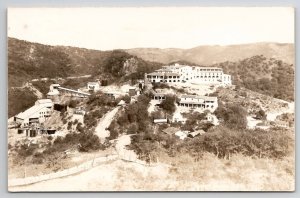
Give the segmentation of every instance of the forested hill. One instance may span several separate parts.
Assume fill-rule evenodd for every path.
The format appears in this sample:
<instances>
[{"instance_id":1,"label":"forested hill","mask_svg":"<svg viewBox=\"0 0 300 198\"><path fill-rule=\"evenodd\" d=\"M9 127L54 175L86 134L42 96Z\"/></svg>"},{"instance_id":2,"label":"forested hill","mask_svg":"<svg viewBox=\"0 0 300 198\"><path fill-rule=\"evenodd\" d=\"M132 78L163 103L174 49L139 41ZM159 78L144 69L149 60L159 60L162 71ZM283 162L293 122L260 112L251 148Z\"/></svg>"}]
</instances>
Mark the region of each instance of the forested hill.
<instances>
[{"instance_id":1,"label":"forested hill","mask_svg":"<svg viewBox=\"0 0 300 198\"><path fill-rule=\"evenodd\" d=\"M8 77L9 87L17 87L22 86L23 83L34 78L41 78L46 77L51 78L71 76L79 76L88 74L97 75L105 73L106 76L119 77L122 75L128 75L134 77L140 77L142 73L152 71L160 66L161 64L143 60L133 55L131 55L122 50L104 51L94 50L74 47L60 46L52 46L20 40L13 38L8 38Z\"/></svg>"},{"instance_id":2,"label":"forested hill","mask_svg":"<svg viewBox=\"0 0 300 198\"><path fill-rule=\"evenodd\" d=\"M145 72L150 72L161 67L162 64L153 62L145 61L133 55L131 55L122 50L104 51L100 51L81 48L60 46L52 46L29 42L12 38L8 38L8 97L9 101L8 112L8 116L11 117L33 105L36 99L35 93L23 86L27 82L37 78L54 78L72 76L79 76L91 74L91 78L84 80L103 79L107 79L111 82L124 81L141 78L143 77ZM55 81L37 82L33 83L36 89L45 94L49 88L49 85ZM76 88L86 86L86 82L71 79L67 83L72 84L70 87Z\"/></svg>"},{"instance_id":3,"label":"forested hill","mask_svg":"<svg viewBox=\"0 0 300 198\"><path fill-rule=\"evenodd\" d=\"M285 100L290 101L294 100L294 75L295 69L293 64L287 64L281 60L277 60L273 58L267 58L262 55L257 55L240 61L234 62L229 62L229 61L212 65L214 66L223 68L225 73L231 74L233 79L233 83L237 85L242 86L251 90L254 91L277 98Z\"/></svg>"}]
</instances>

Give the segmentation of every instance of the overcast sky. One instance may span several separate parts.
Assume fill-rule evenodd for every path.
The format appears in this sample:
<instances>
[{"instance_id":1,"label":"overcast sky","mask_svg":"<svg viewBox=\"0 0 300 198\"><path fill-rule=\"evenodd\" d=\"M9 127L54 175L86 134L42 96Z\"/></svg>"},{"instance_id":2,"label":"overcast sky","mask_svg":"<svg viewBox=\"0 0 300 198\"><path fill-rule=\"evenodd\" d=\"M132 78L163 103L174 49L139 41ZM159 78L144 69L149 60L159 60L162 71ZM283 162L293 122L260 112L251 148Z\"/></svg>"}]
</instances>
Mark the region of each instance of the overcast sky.
<instances>
[{"instance_id":1,"label":"overcast sky","mask_svg":"<svg viewBox=\"0 0 300 198\"><path fill-rule=\"evenodd\" d=\"M159 8L151 7L142 7L140 8L10 8L8 11L8 36L35 42L52 45L63 45L105 50L126 48L146 47L169 48L190 48L202 45L220 45L237 44L259 42L269 42L294 43L294 12L292 8L282 8L278 7L266 8L233 8L225 7L221 8L203 7L163 7Z\"/></svg>"}]
</instances>

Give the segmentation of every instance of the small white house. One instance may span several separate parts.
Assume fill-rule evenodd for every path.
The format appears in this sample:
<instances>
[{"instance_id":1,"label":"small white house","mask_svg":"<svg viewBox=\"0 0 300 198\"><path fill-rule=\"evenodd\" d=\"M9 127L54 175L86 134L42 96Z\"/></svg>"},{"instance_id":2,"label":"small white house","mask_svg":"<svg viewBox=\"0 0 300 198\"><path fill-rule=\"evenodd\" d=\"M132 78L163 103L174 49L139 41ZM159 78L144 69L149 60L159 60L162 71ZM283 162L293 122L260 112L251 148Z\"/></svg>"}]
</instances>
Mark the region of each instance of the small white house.
<instances>
[{"instance_id":1,"label":"small white house","mask_svg":"<svg viewBox=\"0 0 300 198\"><path fill-rule=\"evenodd\" d=\"M172 122L175 123L180 122L184 124L186 122L187 118L184 118L181 113L177 111L178 112L175 112L172 118Z\"/></svg>"},{"instance_id":2,"label":"small white house","mask_svg":"<svg viewBox=\"0 0 300 198\"><path fill-rule=\"evenodd\" d=\"M174 134L178 137L179 137L179 139L183 140L188 136L189 132L190 131L179 131Z\"/></svg>"},{"instance_id":3,"label":"small white house","mask_svg":"<svg viewBox=\"0 0 300 198\"><path fill-rule=\"evenodd\" d=\"M48 94L47 92L47 97L50 98L51 98L60 94L59 90L58 89L60 86L60 84L51 84L50 87Z\"/></svg>"},{"instance_id":4,"label":"small white house","mask_svg":"<svg viewBox=\"0 0 300 198\"><path fill-rule=\"evenodd\" d=\"M100 83L98 82L89 82L88 81L87 86L88 91L99 91L100 89Z\"/></svg>"},{"instance_id":5,"label":"small white house","mask_svg":"<svg viewBox=\"0 0 300 198\"><path fill-rule=\"evenodd\" d=\"M153 122L157 124L162 123L167 123L167 119L154 119L154 121Z\"/></svg>"},{"instance_id":6,"label":"small white house","mask_svg":"<svg viewBox=\"0 0 300 198\"><path fill-rule=\"evenodd\" d=\"M215 125L219 125L219 120L218 119L214 114L208 113L206 116L207 121L208 121L214 125L217 126Z\"/></svg>"}]
</instances>

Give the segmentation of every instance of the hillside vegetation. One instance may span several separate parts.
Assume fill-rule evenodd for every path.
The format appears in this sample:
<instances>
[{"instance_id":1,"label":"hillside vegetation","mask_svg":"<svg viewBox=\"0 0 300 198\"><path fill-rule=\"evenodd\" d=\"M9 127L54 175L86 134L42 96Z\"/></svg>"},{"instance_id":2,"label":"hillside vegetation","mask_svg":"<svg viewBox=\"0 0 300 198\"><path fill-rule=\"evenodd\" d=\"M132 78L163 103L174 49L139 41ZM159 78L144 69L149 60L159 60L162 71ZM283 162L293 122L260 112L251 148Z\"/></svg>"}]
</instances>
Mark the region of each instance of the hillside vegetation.
<instances>
[{"instance_id":1,"label":"hillside vegetation","mask_svg":"<svg viewBox=\"0 0 300 198\"><path fill-rule=\"evenodd\" d=\"M92 81L96 79L108 79L109 83L131 80L135 80L143 77L145 72L150 72L160 68L161 64L142 60L121 50L107 51L100 51L74 47L56 46L52 46L20 40L13 38L8 38L8 82L9 116L12 116L19 112L24 110L34 104L35 98L29 96L31 93L21 87L27 82L37 78L55 78L59 77L64 78L70 76L80 76L89 74L93 77L84 79L72 79L64 81L61 85L71 88L77 89L86 86L87 81ZM49 89L49 85L56 82L52 80L44 82L32 82L33 86L39 90L45 96ZM24 99L29 99L25 101L19 98L22 94ZM20 87L17 91L11 89L15 87Z\"/></svg>"},{"instance_id":2,"label":"hillside vegetation","mask_svg":"<svg viewBox=\"0 0 300 198\"><path fill-rule=\"evenodd\" d=\"M60 49L56 47L27 42L28 41L21 41L16 39L8 38L8 79L9 87L16 86L22 86L23 83L30 79L36 78L51 77L63 77L74 73L74 67L72 61L67 54Z\"/></svg>"},{"instance_id":3,"label":"hillside vegetation","mask_svg":"<svg viewBox=\"0 0 300 198\"><path fill-rule=\"evenodd\" d=\"M9 89L8 92L9 99L8 100L8 116L9 118L25 110L33 105L38 98L37 97L34 93L33 91L28 88L24 87L26 88L18 89Z\"/></svg>"},{"instance_id":4,"label":"hillside vegetation","mask_svg":"<svg viewBox=\"0 0 300 198\"><path fill-rule=\"evenodd\" d=\"M214 66L223 68L225 73L231 74L233 79L233 84L244 87L251 90L273 97L285 100L290 101L294 100L294 64L288 64L280 60L272 58L267 58L262 55L257 55L240 61L234 62L229 62L229 61L213 65Z\"/></svg>"}]
</instances>

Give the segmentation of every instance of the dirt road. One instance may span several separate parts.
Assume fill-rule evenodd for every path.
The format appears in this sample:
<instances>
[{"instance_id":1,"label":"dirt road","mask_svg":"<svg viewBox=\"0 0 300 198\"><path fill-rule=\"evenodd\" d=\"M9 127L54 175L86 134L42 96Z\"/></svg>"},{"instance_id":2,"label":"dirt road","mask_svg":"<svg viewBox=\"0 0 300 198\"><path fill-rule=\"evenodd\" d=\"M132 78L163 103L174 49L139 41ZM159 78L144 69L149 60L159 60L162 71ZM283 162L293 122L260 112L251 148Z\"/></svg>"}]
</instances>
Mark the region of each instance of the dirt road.
<instances>
[{"instance_id":1,"label":"dirt road","mask_svg":"<svg viewBox=\"0 0 300 198\"><path fill-rule=\"evenodd\" d=\"M136 153L132 150L125 149L127 148L125 147L131 143L131 140L130 135L123 135L119 137L116 144L116 149L119 156L122 159L130 161L137 161L137 157Z\"/></svg>"},{"instance_id":2,"label":"dirt road","mask_svg":"<svg viewBox=\"0 0 300 198\"><path fill-rule=\"evenodd\" d=\"M117 107L111 111L105 114L100 120L95 130L96 134L100 139L102 143L103 143L106 137L109 137L110 133L106 128L108 128L112 121L114 117L118 111L120 107L119 105L118 107Z\"/></svg>"}]
</instances>

